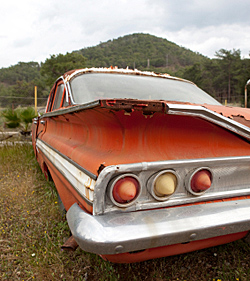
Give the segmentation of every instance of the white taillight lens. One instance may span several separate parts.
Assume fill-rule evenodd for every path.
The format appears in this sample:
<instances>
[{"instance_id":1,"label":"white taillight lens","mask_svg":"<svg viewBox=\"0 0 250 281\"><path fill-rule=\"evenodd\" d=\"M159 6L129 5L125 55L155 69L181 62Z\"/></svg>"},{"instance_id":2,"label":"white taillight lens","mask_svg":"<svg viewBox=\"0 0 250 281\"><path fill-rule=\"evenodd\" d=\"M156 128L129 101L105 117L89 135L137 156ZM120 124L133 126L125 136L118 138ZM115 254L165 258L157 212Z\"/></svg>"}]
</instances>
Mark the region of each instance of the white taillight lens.
<instances>
[{"instance_id":1,"label":"white taillight lens","mask_svg":"<svg viewBox=\"0 0 250 281\"><path fill-rule=\"evenodd\" d=\"M177 179L175 175L172 173L168 172L162 174L158 177L156 179L154 185L154 191L156 195L161 197L164 196L168 196L172 195L175 191L177 184Z\"/></svg>"},{"instance_id":2,"label":"white taillight lens","mask_svg":"<svg viewBox=\"0 0 250 281\"><path fill-rule=\"evenodd\" d=\"M160 201L164 201L168 199L172 194L174 194L177 188L179 180L177 175L174 171L170 170L165 170L153 175L149 180L148 183L148 189L150 193L156 200Z\"/></svg>"}]
</instances>

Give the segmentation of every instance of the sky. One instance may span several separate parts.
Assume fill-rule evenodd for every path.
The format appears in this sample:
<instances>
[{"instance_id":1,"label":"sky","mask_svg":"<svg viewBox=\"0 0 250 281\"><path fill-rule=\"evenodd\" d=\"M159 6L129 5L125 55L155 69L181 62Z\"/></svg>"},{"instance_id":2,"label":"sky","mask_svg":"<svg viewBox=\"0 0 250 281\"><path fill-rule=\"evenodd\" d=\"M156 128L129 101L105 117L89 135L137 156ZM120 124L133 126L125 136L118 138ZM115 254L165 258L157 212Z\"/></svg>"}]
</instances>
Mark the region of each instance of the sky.
<instances>
[{"instance_id":1,"label":"sky","mask_svg":"<svg viewBox=\"0 0 250 281\"><path fill-rule=\"evenodd\" d=\"M221 49L234 50L240 49L242 57L249 58L250 48L250 0L153 0L61 0L9 0L1 3L0 53L0 68L7 67L22 62L35 61L41 63L54 54L64 54L87 47L95 46L103 42L134 33L146 33L166 39L178 45L200 53L211 58L215 57L215 52Z\"/></svg>"}]
</instances>

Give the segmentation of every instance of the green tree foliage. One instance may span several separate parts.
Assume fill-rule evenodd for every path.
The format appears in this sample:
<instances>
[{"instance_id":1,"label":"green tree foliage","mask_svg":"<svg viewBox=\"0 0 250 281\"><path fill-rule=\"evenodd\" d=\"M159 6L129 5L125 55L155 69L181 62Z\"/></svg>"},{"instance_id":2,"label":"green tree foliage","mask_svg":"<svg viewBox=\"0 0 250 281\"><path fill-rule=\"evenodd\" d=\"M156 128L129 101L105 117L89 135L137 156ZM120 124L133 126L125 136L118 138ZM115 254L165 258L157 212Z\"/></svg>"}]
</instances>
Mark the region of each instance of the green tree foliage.
<instances>
[{"instance_id":1,"label":"green tree foliage","mask_svg":"<svg viewBox=\"0 0 250 281\"><path fill-rule=\"evenodd\" d=\"M231 50L220 49L219 51L215 53L216 57L221 61L219 62L218 62L220 77L220 84L224 90L225 88L227 92L227 98L230 102L231 98L231 95L237 94L238 79L239 81L240 77L239 77L241 70L241 58L240 54L241 54L240 50L235 50L234 48L232 52Z\"/></svg>"},{"instance_id":2,"label":"green tree foliage","mask_svg":"<svg viewBox=\"0 0 250 281\"><path fill-rule=\"evenodd\" d=\"M239 102L243 103L243 96L245 83L249 79L250 75L250 59L241 59L240 50L229 50L221 49L215 53L217 58L205 61L202 63L195 64L189 67L182 69L181 76L194 82L200 87L220 101L223 102L226 100L229 102Z\"/></svg>"},{"instance_id":3,"label":"green tree foliage","mask_svg":"<svg viewBox=\"0 0 250 281\"><path fill-rule=\"evenodd\" d=\"M177 69L180 67L188 66L200 61L207 59L206 57L179 46L165 39L160 38L147 34L138 33L122 37L102 43L96 46L82 49L79 52L87 58L87 67L104 67L117 66L123 68L127 67L140 69L157 68L159 67Z\"/></svg>"},{"instance_id":4,"label":"green tree foliage","mask_svg":"<svg viewBox=\"0 0 250 281\"><path fill-rule=\"evenodd\" d=\"M4 68L0 69L0 82L10 85L14 85L18 81L23 81L30 82L36 79L40 79L40 67L38 63L36 62L30 62L26 63L22 62L20 62L16 65L12 66L8 68Z\"/></svg>"},{"instance_id":5,"label":"green tree foliage","mask_svg":"<svg viewBox=\"0 0 250 281\"><path fill-rule=\"evenodd\" d=\"M43 78L40 73L40 67L38 63L34 62L24 63L20 62L16 65L8 68L4 68L0 69L0 106L4 107L13 106L15 107L19 105L28 106L34 104L34 85L38 86L38 97L41 104L46 104L46 97L48 96L49 90L46 86Z\"/></svg>"},{"instance_id":6,"label":"green tree foliage","mask_svg":"<svg viewBox=\"0 0 250 281\"><path fill-rule=\"evenodd\" d=\"M34 104L34 85L38 86L38 102L46 104L46 98L51 87L58 77L70 70L86 67L108 67L113 66L135 68L142 70L154 71L158 73L168 73L174 76L178 76L193 81L200 87L223 103L226 98L228 102L232 101L243 102L245 82L250 78L250 60L241 58L240 50L229 50L221 49L215 53L216 59L210 59L200 54L179 46L167 40L150 35L137 33L101 43L94 47L85 48L65 55L53 55L40 65L35 62L24 63L20 62L16 65L9 68L0 69L0 104L2 107L13 106L15 107L19 105L26 106Z\"/></svg>"},{"instance_id":7,"label":"green tree foliage","mask_svg":"<svg viewBox=\"0 0 250 281\"><path fill-rule=\"evenodd\" d=\"M66 72L75 69L84 68L85 66L85 58L79 53L74 52L72 53L68 53L65 55L61 54L57 55L53 55L43 63L42 62L41 69L41 75L45 76L45 81L48 86L52 87L57 78L64 74Z\"/></svg>"}]
</instances>

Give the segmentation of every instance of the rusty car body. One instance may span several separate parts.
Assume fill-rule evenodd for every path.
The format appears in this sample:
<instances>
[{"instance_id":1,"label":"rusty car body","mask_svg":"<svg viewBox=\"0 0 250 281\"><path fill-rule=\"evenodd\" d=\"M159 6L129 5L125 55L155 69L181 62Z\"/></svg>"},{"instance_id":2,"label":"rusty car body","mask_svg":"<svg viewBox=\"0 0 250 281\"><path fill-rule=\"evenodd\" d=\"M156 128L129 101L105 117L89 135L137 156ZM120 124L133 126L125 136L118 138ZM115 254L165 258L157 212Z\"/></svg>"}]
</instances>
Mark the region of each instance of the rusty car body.
<instances>
[{"instance_id":1,"label":"rusty car body","mask_svg":"<svg viewBox=\"0 0 250 281\"><path fill-rule=\"evenodd\" d=\"M107 68L87 68L68 72L58 79L50 92L45 114L34 120L32 127L32 140L36 158L46 178L52 178L65 208L68 224L75 240L83 250L101 255L104 259L114 262L135 262L192 251L233 241L247 236L250 226L250 113L248 109L227 107L223 106L191 82L166 75L127 69Z\"/></svg>"}]
</instances>

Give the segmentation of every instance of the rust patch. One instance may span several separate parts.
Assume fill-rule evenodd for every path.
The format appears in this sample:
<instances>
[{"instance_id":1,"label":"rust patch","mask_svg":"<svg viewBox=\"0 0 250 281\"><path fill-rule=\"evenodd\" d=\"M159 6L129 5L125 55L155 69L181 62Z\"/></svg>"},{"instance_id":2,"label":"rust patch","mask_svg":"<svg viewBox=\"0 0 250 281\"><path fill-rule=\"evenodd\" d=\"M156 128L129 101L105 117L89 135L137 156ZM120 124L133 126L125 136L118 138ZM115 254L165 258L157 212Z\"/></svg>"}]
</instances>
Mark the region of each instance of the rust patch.
<instances>
[{"instance_id":1,"label":"rust patch","mask_svg":"<svg viewBox=\"0 0 250 281\"><path fill-rule=\"evenodd\" d=\"M215 112L233 120L239 123L248 127L250 127L250 110L247 108L233 107L229 107L217 105L205 105L204 107Z\"/></svg>"},{"instance_id":2,"label":"rust patch","mask_svg":"<svg viewBox=\"0 0 250 281\"><path fill-rule=\"evenodd\" d=\"M78 245L73 236L71 236L64 244L61 248L64 250L71 251L75 251L77 249Z\"/></svg>"},{"instance_id":3,"label":"rust patch","mask_svg":"<svg viewBox=\"0 0 250 281\"><path fill-rule=\"evenodd\" d=\"M144 115L151 115L156 112L164 112L165 104L164 102L158 101L145 100L125 99L106 99L99 101L101 102L101 106L105 108L116 110L116 111L123 110L127 113L130 113L134 111L142 111Z\"/></svg>"},{"instance_id":4,"label":"rust patch","mask_svg":"<svg viewBox=\"0 0 250 281\"><path fill-rule=\"evenodd\" d=\"M100 174L102 170L106 167L104 164L101 164L98 169L97 171L98 175Z\"/></svg>"}]
</instances>

